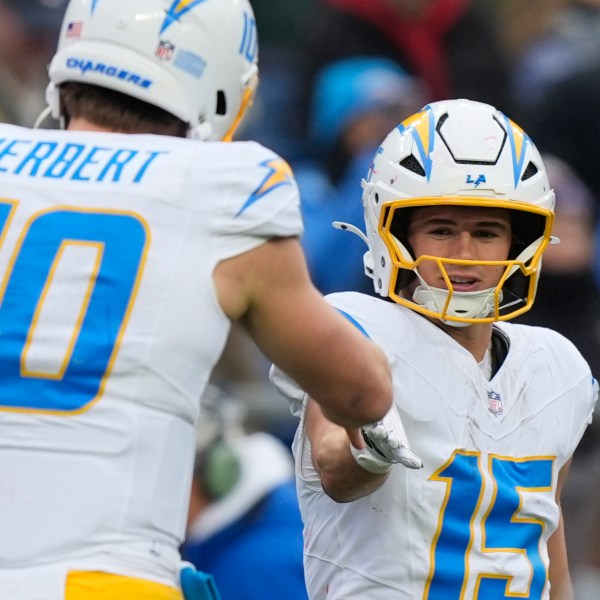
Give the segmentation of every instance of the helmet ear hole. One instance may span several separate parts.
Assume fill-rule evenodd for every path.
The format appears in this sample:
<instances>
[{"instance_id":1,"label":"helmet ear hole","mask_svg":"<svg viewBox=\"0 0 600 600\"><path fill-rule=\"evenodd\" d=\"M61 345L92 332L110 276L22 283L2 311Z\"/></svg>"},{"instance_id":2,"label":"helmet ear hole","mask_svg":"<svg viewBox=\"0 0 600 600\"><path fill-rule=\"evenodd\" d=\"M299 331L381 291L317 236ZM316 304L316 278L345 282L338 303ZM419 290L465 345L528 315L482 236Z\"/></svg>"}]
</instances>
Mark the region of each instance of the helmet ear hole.
<instances>
[{"instance_id":1,"label":"helmet ear hole","mask_svg":"<svg viewBox=\"0 0 600 600\"><path fill-rule=\"evenodd\" d=\"M511 211L512 215L513 243L510 254L511 259L516 258L524 248L528 246L544 234L545 224L545 220L542 215L529 213L515 210Z\"/></svg>"},{"instance_id":2,"label":"helmet ear hole","mask_svg":"<svg viewBox=\"0 0 600 600\"><path fill-rule=\"evenodd\" d=\"M225 94L223 90L217 90L217 102L215 111L217 115L223 116L227 114L227 102Z\"/></svg>"},{"instance_id":3,"label":"helmet ear hole","mask_svg":"<svg viewBox=\"0 0 600 600\"><path fill-rule=\"evenodd\" d=\"M398 275L394 292L398 295L401 295L403 290L407 287L416 279L416 275L414 271L410 271L406 269L401 269L398 271Z\"/></svg>"}]
</instances>

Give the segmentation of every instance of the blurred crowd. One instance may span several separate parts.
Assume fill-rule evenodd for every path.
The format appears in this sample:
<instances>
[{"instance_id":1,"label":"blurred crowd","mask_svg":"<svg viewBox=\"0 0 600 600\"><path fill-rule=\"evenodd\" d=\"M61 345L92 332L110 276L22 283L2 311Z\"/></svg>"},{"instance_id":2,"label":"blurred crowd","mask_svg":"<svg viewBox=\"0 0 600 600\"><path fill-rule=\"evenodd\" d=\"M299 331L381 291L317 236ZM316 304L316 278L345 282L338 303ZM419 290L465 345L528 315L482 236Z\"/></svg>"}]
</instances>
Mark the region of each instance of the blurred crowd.
<instances>
[{"instance_id":1,"label":"blurred crowd","mask_svg":"<svg viewBox=\"0 0 600 600\"><path fill-rule=\"evenodd\" d=\"M600 371L600 274L598 217L600 198L600 0L267 0L251 0L257 19L260 44L260 84L257 97L237 138L258 140L282 155L292 165L301 190L306 227L303 243L313 280L322 293L351 289L371 293L373 283L363 275L362 257L366 248L359 237L331 226L337 220L362 229L361 180L366 174L373 154L386 132L429 101L463 97L491 103L512 118L529 133L545 157L549 177L557 196L555 235L562 241L546 253L536 304L519 321L554 328L571 339L588 360L597 378ZM291 517L278 523L282 531L300 531L299 514L289 512L291 468L278 449L289 447L295 424L286 405L267 384L268 365L243 332L234 328L212 383L244 408L235 437L243 455L256 456L260 469L236 462L234 468L272 476L257 482L252 493L244 491L250 475L233 474L225 492L211 493L191 506L213 506L200 517L200 510L190 518L189 556L217 556L213 550L225 546L249 523L265 523L257 517L278 509ZM66 0L0 0L0 121L31 127L45 106L46 67L54 51ZM600 528L600 417L588 430L576 454L563 501L571 566L578 600L600 599L600 546L594 543ZM271 554L281 562L288 559L281 543L263 540L262 558ZM294 545L300 554L301 536L285 535ZM291 571L301 568L301 555L297 564L286 564ZM264 453L282 460L264 460Z\"/></svg>"}]
</instances>

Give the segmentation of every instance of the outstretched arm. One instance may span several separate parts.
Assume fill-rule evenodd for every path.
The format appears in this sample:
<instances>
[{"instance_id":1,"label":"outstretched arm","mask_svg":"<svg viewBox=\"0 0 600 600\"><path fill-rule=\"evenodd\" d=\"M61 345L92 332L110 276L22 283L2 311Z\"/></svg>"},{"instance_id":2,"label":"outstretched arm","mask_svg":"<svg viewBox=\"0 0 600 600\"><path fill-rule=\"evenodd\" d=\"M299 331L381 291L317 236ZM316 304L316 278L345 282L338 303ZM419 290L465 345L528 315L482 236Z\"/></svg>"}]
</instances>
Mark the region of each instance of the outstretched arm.
<instances>
[{"instance_id":1,"label":"outstretched arm","mask_svg":"<svg viewBox=\"0 0 600 600\"><path fill-rule=\"evenodd\" d=\"M369 494L378 489L385 481L394 464L400 463L408 468L417 469L423 466L421 459L410 451L400 416L395 406L377 423L363 427L362 431L366 443L360 450L349 443L344 430L327 420L320 408L314 401L309 399L305 419L305 430L311 445L312 462L320 477L323 490L336 502L349 502Z\"/></svg>"},{"instance_id":2,"label":"outstretched arm","mask_svg":"<svg viewBox=\"0 0 600 600\"><path fill-rule=\"evenodd\" d=\"M274 239L251 251L220 263L215 270L214 277L220 303L225 313L233 320L240 320L263 353L286 372L312 397L319 403L329 420L348 428L353 428L381 419L392 405L392 391L390 370L386 358L379 348L360 333L327 303L311 282L299 241L295 238Z\"/></svg>"}]
</instances>

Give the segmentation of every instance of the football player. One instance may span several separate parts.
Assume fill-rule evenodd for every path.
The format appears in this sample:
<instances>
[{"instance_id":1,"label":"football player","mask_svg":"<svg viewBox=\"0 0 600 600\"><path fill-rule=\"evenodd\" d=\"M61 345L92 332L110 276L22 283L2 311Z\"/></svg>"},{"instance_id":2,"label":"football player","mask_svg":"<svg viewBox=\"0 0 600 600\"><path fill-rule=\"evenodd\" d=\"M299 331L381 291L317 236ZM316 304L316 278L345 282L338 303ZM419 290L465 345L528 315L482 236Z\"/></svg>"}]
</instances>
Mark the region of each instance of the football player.
<instances>
[{"instance_id":1,"label":"football player","mask_svg":"<svg viewBox=\"0 0 600 600\"><path fill-rule=\"evenodd\" d=\"M64 17L58 49L49 67L48 109L67 131L27 129L0 124L0 207L2 299L0 310L0 595L3 600L115 598L180 599L178 548L183 540L194 460L195 424L200 396L227 338L231 321L241 321L267 356L291 372L360 446L357 426L380 419L392 405L391 377L385 355L326 303L311 284L297 238L303 229L297 187L291 170L279 156L255 143L228 143L253 96L258 74L256 25L249 0L71 0Z\"/></svg>"},{"instance_id":2,"label":"football player","mask_svg":"<svg viewBox=\"0 0 600 600\"><path fill-rule=\"evenodd\" d=\"M598 387L579 351L566 339L552 330L513 324L508 321L532 307L544 250L552 241L554 198L540 154L521 128L492 106L467 100L434 102L395 128L381 144L362 187L366 235L346 224L366 241L365 268L380 298L348 292L331 295L328 300L385 351L393 370L396 414L392 412L376 427L363 427L366 447L354 448L336 425L278 369L272 369L272 380L291 397L300 422L294 443L297 485L305 533L305 572L311 600L468 600L517 597L539 600L572 600L560 496L573 452L591 419ZM422 461L423 469L411 470L392 466L399 461L398 436Z\"/></svg>"}]
</instances>

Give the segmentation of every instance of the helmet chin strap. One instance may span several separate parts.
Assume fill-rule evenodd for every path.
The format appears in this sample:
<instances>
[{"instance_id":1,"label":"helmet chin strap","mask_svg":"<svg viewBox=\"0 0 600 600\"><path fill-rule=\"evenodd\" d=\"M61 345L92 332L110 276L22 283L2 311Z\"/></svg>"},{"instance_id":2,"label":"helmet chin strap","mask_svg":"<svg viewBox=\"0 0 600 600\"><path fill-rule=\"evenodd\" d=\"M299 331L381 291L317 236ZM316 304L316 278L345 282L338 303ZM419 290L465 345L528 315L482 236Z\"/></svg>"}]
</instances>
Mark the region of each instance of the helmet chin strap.
<instances>
[{"instance_id":1,"label":"helmet chin strap","mask_svg":"<svg viewBox=\"0 0 600 600\"><path fill-rule=\"evenodd\" d=\"M453 317L473 319L488 317L494 308L494 296L496 288L488 288L488 289L471 292L454 292L448 305L446 314ZM431 287L424 281L415 268L420 284L414 290L412 300L432 312L442 314L448 298L449 290ZM441 319L444 324L454 327L466 327L473 323ZM498 299L502 301L502 291Z\"/></svg>"},{"instance_id":2,"label":"helmet chin strap","mask_svg":"<svg viewBox=\"0 0 600 600\"><path fill-rule=\"evenodd\" d=\"M246 80L239 109L237 114L221 141L230 142L233 140L233 136L238 128L247 110L253 103L257 87L258 87L258 66L255 64L252 69Z\"/></svg>"},{"instance_id":3,"label":"helmet chin strap","mask_svg":"<svg viewBox=\"0 0 600 600\"><path fill-rule=\"evenodd\" d=\"M52 108L51 106L47 106L40 114L37 118L33 126L33 129L39 129L39 128L46 119L51 116L52 112Z\"/></svg>"}]
</instances>

